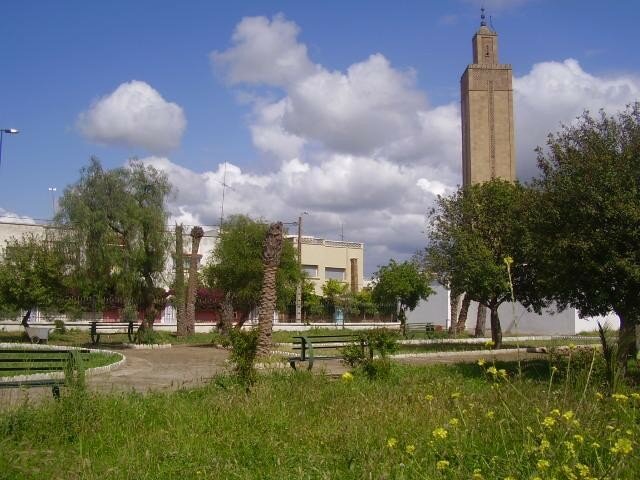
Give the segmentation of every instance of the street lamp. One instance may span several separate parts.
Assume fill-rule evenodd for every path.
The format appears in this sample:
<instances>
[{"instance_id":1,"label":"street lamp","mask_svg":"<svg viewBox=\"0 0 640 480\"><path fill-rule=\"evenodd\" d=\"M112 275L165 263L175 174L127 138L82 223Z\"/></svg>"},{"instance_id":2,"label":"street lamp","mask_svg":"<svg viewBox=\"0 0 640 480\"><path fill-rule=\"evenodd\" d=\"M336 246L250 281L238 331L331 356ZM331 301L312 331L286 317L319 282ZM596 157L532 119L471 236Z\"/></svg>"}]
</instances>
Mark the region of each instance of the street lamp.
<instances>
[{"instance_id":1,"label":"street lamp","mask_svg":"<svg viewBox=\"0 0 640 480\"><path fill-rule=\"evenodd\" d=\"M302 235L302 223L303 215L310 215L305 211L300 213L298 220L298 226L297 247L299 270L301 274L302 270L302 261L301 257L302 251L301 239ZM298 283L296 290L296 322L302 322L302 278Z\"/></svg>"},{"instance_id":2,"label":"street lamp","mask_svg":"<svg viewBox=\"0 0 640 480\"><path fill-rule=\"evenodd\" d=\"M48 191L51 192L52 202L52 208L53 216L54 218L56 213L55 200L55 192L57 191L56 187L50 187L49 186Z\"/></svg>"},{"instance_id":3,"label":"street lamp","mask_svg":"<svg viewBox=\"0 0 640 480\"><path fill-rule=\"evenodd\" d=\"M9 129L0 129L0 165L1 167L2 143L4 133L11 134L18 134L20 130L12 128L7 128Z\"/></svg>"}]
</instances>

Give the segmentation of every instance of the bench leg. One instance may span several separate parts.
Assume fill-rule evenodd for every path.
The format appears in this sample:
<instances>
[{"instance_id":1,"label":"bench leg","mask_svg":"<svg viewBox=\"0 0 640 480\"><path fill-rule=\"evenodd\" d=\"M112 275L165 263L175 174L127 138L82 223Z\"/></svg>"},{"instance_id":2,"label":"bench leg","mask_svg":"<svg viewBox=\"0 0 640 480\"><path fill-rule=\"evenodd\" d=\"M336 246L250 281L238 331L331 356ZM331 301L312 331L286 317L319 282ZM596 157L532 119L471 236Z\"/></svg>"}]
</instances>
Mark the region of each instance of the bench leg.
<instances>
[{"instance_id":1,"label":"bench leg","mask_svg":"<svg viewBox=\"0 0 640 480\"><path fill-rule=\"evenodd\" d=\"M52 392L54 399L59 400L60 398L60 389L59 385L56 385L52 386Z\"/></svg>"},{"instance_id":2,"label":"bench leg","mask_svg":"<svg viewBox=\"0 0 640 480\"><path fill-rule=\"evenodd\" d=\"M291 367L294 371L296 371L295 360L291 359L290 361L289 359L289 363Z\"/></svg>"}]
</instances>

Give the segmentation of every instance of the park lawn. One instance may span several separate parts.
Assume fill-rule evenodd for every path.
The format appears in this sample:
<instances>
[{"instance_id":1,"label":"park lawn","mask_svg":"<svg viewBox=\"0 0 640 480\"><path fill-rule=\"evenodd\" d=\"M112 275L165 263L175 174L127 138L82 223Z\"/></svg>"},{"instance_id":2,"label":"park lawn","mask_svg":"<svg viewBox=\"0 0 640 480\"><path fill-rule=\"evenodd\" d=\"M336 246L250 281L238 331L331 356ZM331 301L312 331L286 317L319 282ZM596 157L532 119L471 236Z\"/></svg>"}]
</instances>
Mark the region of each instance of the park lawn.
<instances>
[{"instance_id":1,"label":"park lawn","mask_svg":"<svg viewBox=\"0 0 640 480\"><path fill-rule=\"evenodd\" d=\"M263 375L249 393L231 377L218 377L207 387L170 393L99 395L71 391L60 402L49 401L37 407L25 406L0 414L0 478L121 479L223 478L228 479L344 479L383 478L476 479L591 478L634 479L640 474L640 394L631 391L615 399L600 396L591 381L584 390L586 373L570 369L567 383L562 369L554 375L551 384L548 364L540 361L526 363L522 380L514 379L515 364L498 364L494 375L490 365L472 365L416 367L395 366L389 379L371 381L357 375L352 379L333 379L304 372Z\"/></svg>"}]
</instances>

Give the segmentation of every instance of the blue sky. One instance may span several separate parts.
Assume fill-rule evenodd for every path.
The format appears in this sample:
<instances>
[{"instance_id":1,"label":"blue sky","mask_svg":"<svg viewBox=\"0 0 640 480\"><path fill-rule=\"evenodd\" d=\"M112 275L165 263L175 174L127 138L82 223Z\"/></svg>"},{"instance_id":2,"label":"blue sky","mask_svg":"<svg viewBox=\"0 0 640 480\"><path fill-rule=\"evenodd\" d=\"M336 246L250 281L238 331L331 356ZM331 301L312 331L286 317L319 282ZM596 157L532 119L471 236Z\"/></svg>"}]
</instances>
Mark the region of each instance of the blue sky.
<instances>
[{"instance_id":1,"label":"blue sky","mask_svg":"<svg viewBox=\"0 0 640 480\"><path fill-rule=\"evenodd\" d=\"M437 194L451 191L459 182L459 78L471 58L471 37L479 26L479 1L339 1L269 2L61 1L4 2L0 19L0 128L20 128L20 135L4 137L0 170L0 213L50 219L52 210L49 186L61 191L78 178L78 171L95 154L108 168L122 165L131 157L138 157L166 171L177 189L169 204L173 217L189 224L217 222L220 214L222 164L228 161L225 212L289 221L306 209L305 233L337 239L343 224L345 239L366 242L366 272L394 257L400 260L424 245L425 214ZM546 133L575 117L583 108L617 110L640 97L640 68L633 38L640 15L639 2L488 0L484 2L499 37L500 61L513 64L515 97L518 171L523 180L535 172L533 146L544 143Z\"/></svg>"}]
</instances>

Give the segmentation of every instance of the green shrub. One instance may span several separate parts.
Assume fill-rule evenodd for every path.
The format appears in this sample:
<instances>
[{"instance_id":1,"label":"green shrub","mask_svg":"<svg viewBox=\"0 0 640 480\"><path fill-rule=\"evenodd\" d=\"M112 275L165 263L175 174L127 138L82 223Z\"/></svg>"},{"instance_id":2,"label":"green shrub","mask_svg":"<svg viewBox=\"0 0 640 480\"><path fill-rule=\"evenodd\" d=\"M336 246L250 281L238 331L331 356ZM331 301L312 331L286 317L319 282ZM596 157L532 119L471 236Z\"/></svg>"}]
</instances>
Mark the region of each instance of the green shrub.
<instances>
[{"instance_id":1,"label":"green shrub","mask_svg":"<svg viewBox=\"0 0 640 480\"><path fill-rule=\"evenodd\" d=\"M258 330L254 329L246 331L233 329L229 333L229 338L232 348L230 360L233 365L235 373L240 381L248 388L255 383L256 376L255 365L255 360L257 355L258 339Z\"/></svg>"},{"instance_id":2,"label":"green shrub","mask_svg":"<svg viewBox=\"0 0 640 480\"><path fill-rule=\"evenodd\" d=\"M391 365L387 357L397 351L399 347L398 342L398 334L394 331L381 328L358 333L358 340L342 349L345 364L362 372L370 379L377 379L387 377L391 370ZM379 358L375 358L376 353Z\"/></svg>"},{"instance_id":3,"label":"green shrub","mask_svg":"<svg viewBox=\"0 0 640 480\"><path fill-rule=\"evenodd\" d=\"M59 320L55 320L54 324L55 328L54 326L55 333L61 334L65 334L67 331L65 324L63 320L57 319Z\"/></svg>"}]
</instances>

